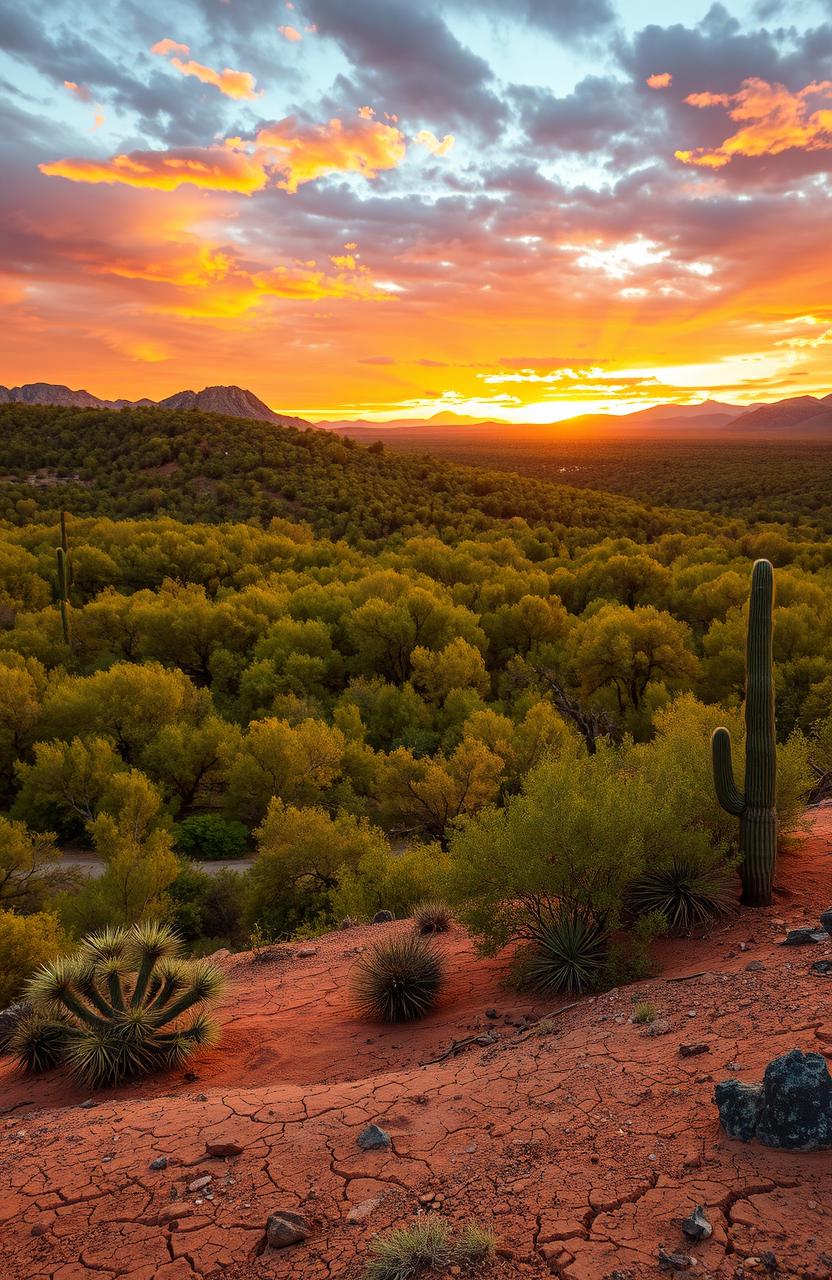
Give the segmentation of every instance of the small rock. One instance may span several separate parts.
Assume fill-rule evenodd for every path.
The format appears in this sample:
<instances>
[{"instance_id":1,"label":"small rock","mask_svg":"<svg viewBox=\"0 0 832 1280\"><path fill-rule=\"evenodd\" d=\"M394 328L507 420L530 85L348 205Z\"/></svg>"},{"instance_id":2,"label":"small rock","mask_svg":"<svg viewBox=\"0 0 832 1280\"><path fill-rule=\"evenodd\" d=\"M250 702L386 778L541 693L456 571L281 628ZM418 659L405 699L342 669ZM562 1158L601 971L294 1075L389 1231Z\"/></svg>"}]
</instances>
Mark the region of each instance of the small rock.
<instances>
[{"instance_id":1,"label":"small rock","mask_svg":"<svg viewBox=\"0 0 832 1280\"><path fill-rule=\"evenodd\" d=\"M786 938L782 941L781 945L786 946L798 946L810 944L825 940L827 936L826 931L815 931L810 928L799 928L788 931Z\"/></svg>"},{"instance_id":2,"label":"small rock","mask_svg":"<svg viewBox=\"0 0 832 1280\"><path fill-rule=\"evenodd\" d=\"M667 1252L661 1243L658 1248L657 1254L659 1265L662 1269L676 1272L689 1270L692 1264L692 1260L689 1255L676 1252Z\"/></svg>"},{"instance_id":3,"label":"small rock","mask_svg":"<svg viewBox=\"0 0 832 1280\"><path fill-rule=\"evenodd\" d=\"M271 1214L268 1219L266 1227L266 1243L269 1248L276 1249L281 1249L303 1241L308 1238L311 1233L311 1228L307 1220L303 1215L293 1211L281 1209Z\"/></svg>"},{"instance_id":4,"label":"small rock","mask_svg":"<svg viewBox=\"0 0 832 1280\"><path fill-rule=\"evenodd\" d=\"M46 1234L47 1229L43 1224L37 1223L32 1226L30 1234L32 1237L37 1238Z\"/></svg>"},{"instance_id":5,"label":"small rock","mask_svg":"<svg viewBox=\"0 0 832 1280\"><path fill-rule=\"evenodd\" d=\"M384 910L379 910L372 918L371 924L375 925L385 923L389 923L394 920L394 916L390 911Z\"/></svg>"},{"instance_id":6,"label":"small rock","mask_svg":"<svg viewBox=\"0 0 832 1280\"><path fill-rule=\"evenodd\" d=\"M357 1145L364 1151L390 1149L391 1141L389 1134L377 1125L373 1123L366 1128L357 1139Z\"/></svg>"},{"instance_id":7,"label":"small rock","mask_svg":"<svg viewBox=\"0 0 832 1280\"><path fill-rule=\"evenodd\" d=\"M98 1105L94 1099L87 1099L80 1104L81 1109L92 1109Z\"/></svg>"},{"instance_id":8,"label":"small rock","mask_svg":"<svg viewBox=\"0 0 832 1280\"><path fill-rule=\"evenodd\" d=\"M712 1235L713 1229L705 1214L702 1205L697 1205L690 1216L682 1220L681 1226L684 1233L689 1239L696 1241L708 1238Z\"/></svg>"},{"instance_id":9,"label":"small rock","mask_svg":"<svg viewBox=\"0 0 832 1280\"><path fill-rule=\"evenodd\" d=\"M765 964L759 960L752 960L745 967L747 972L757 972L764 971L766 968Z\"/></svg>"},{"instance_id":10,"label":"small rock","mask_svg":"<svg viewBox=\"0 0 832 1280\"><path fill-rule=\"evenodd\" d=\"M206 1093L199 1093L194 1096L194 1100L200 1102L204 1102L208 1101Z\"/></svg>"},{"instance_id":11,"label":"small rock","mask_svg":"<svg viewBox=\"0 0 832 1280\"><path fill-rule=\"evenodd\" d=\"M232 1139L228 1138L219 1138L214 1140L210 1140L206 1142L206 1152L209 1156L221 1158L226 1157L233 1157L242 1154L243 1148L239 1143Z\"/></svg>"},{"instance_id":12,"label":"small rock","mask_svg":"<svg viewBox=\"0 0 832 1280\"><path fill-rule=\"evenodd\" d=\"M192 1070L186 1070L183 1075L183 1081L190 1083L195 1082L199 1078L197 1073Z\"/></svg>"},{"instance_id":13,"label":"small rock","mask_svg":"<svg viewBox=\"0 0 832 1280\"><path fill-rule=\"evenodd\" d=\"M683 1159L683 1167L687 1169L696 1169L700 1168L702 1163L701 1156L696 1152L688 1152Z\"/></svg>"},{"instance_id":14,"label":"small rock","mask_svg":"<svg viewBox=\"0 0 832 1280\"><path fill-rule=\"evenodd\" d=\"M813 963L811 966L810 972L820 976L832 976L832 960L820 960Z\"/></svg>"},{"instance_id":15,"label":"small rock","mask_svg":"<svg viewBox=\"0 0 832 1280\"><path fill-rule=\"evenodd\" d=\"M168 1166L168 1162L167 1157L162 1156L154 1159L149 1164L149 1169L153 1171L160 1171L165 1170Z\"/></svg>"},{"instance_id":16,"label":"small rock","mask_svg":"<svg viewBox=\"0 0 832 1280\"><path fill-rule=\"evenodd\" d=\"M656 1018L643 1030L641 1034L646 1037L661 1036L670 1032L671 1028L671 1024L669 1020L665 1018Z\"/></svg>"},{"instance_id":17,"label":"small rock","mask_svg":"<svg viewBox=\"0 0 832 1280\"><path fill-rule=\"evenodd\" d=\"M820 919L821 926L828 935L832 935L832 907L830 907L821 914Z\"/></svg>"},{"instance_id":18,"label":"small rock","mask_svg":"<svg viewBox=\"0 0 832 1280\"><path fill-rule=\"evenodd\" d=\"M298 958L311 958L318 954L318 948L313 946L305 946L299 948L296 953Z\"/></svg>"},{"instance_id":19,"label":"small rock","mask_svg":"<svg viewBox=\"0 0 832 1280\"><path fill-rule=\"evenodd\" d=\"M363 1201L351 1208L348 1213L346 1220L348 1224L356 1224L362 1222L374 1212L383 1202L385 1196L381 1195Z\"/></svg>"},{"instance_id":20,"label":"small rock","mask_svg":"<svg viewBox=\"0 0 832 1280\"><path fill-rule=\"evenodd\" d=\"M497 1010L494 1008L490 1008L485 1011L485 1016L490 1019L497 1019L499 1015Z\"/></svg>"},{"instance_id":21,"label":"small rock","mask_svg":"<svg viewBox=\"0 0 832 1280\"><path fill-rule=\"evenodd\" d=\"M200 1177L188 1184L188 1191L192 1193L196 1193L205 1189L213 1181L213 1175L208 1174Z\"/></svg>"},{"instance_id":22,"label":"small rock","mask_svg":"<svg viewBox=\"0 0 832 1280\"><path fill-rule=\"evenodd\" d=\"M683 1057L689 1057L698 1056L710 1052L710 1045L704 1042L694 1042L690 1043L683 1043L679 1045L679 1054Z\"/></svg>"}]
</instances>

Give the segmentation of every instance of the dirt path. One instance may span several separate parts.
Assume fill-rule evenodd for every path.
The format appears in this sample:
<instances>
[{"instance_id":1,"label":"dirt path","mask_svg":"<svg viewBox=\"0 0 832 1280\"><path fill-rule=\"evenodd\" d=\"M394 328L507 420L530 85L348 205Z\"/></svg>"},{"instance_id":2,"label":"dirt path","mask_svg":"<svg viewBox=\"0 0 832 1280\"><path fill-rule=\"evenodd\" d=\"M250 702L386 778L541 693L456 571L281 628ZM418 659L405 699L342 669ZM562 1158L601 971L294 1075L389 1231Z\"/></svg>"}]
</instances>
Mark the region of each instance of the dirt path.
<instances>
[{"instance_id":1,"label":"dirt path","mask_svg":"<svg viewBox=\"0 0 832 1280\"><path fill-rule=\"evenodd\" d=\"M812 960L832 957L832 940L805 948L781 948L782 927L811 923L832 900L832 809L816 814L813 834L800 851L782 860L775 907L741 914L704 940L664 943L662 976L583 1001L536 1035L517 1027L522 1014L544 1010L503 988L501 967L477 960L464 933L456 929L446 944L453 978L444 1006L416 1028L387 1030L358 1023L350 1016L347 982L356 949L379 935L379 928L344 931L314 943L315 954L258 965L246 956L229 958L223 1044L196 1063L197 1080L170 1077L102 1096L91 1110L59 1075L27 1082L0 1068L0 1107L9 1108L0 1135L0 1275L5 1280L261 1280L358 1280L371 1236L426 1209L460 1221L473 1217L496 1231L504 1254L487 1274L496 1280L557 1275L563 1280L652 1280L670 1273L659 1265L659 1246L696 1257L689 1274L721 1280L764 1274L776 1262L776 1275L828 1280L832 1273L832 1160L826 1155L791 1155L723 1139L711 1099L717 1079L758 1079L769 1058L796 1046L832 1055L832 981L810 975ZM309 1242L257 1257L267 1215L278 1207L301 1209L315 1224ZM670 1025L666 1035L651 1036L629 1021L634 999L650 999ZM702 1203L715 1230L701 1245L685 1242L678 1220ZM355 1139L371 1120L380 1123L393 1138L390 1152L361 1152ZM487 1030L500 1038L431 1064L453 1041ZM221 1139L236 1144L242 1153L227 1159L208 1156L205 1143ZM681 1043L706 1043L702 1054L684 1058ZM213 1179L202 1190L188 1190L197 1177ZM164 1171L148 1168L159 1155L169 1160Z\"/></svg>"}]
</instances>

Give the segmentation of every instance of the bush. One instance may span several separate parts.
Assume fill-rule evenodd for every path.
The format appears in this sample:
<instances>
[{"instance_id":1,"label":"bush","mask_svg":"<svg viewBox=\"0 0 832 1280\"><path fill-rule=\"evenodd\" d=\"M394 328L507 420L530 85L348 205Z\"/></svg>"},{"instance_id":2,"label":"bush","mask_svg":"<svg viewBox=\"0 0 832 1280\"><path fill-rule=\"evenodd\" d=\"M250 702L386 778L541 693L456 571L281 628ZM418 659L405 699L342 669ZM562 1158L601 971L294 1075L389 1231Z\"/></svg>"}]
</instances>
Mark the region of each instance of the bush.
<instances>
[{"instance_id":1,"label":"bush","mask_svg":"<svg viewBox=\"0 0 832 1280\"><path fill-rule=\"evenodd\" d=\"M199 1047L213 1041L216 1029L204 1010L220 996L224 983L220 972L205 962L179 960L179 940L166 924L153 922L128 928L109 928L87 938L75 953L43 965L28 982L24 991L33 1013L14 1032L10 1045L23 1071L36 1071L62 1061L83 1085L94 1088L106 1087L155 1070L180 1066Z\"/></svg>"},{"instance_id":2,"label":"bush","mask_svg":"<svg viewBox=\"0 0 832 1280\"><path fill-rule=\"evenodd\" d=\"M245 917L249 928L258 921L274 936L291 936L300 928L311 924L318 928L350 912L336 904L338 880L357 868L365 858L374 863L389 855L389 846L385 835L365 819L341 812L334 818L322 808L285 805L280 799L272 798L264 821L257 830L258 854L246 880Z\"/></svg>"},{"instance_id":3,"label":"bush","mask_svg":"<svg viewBox=\"0 0 832 1280\"><path fill-rule=\"evenodd\" d=\"M657 1014L657 1008L654 1003L647 1001L642 1001L635 1004L633 1009L632 1020L636 1025L648 1025L655 1021Z\"/></svg>"},{"instance_id":4,"label":"bush","mask_svg":"<svg viewBox=\"0 0 832 1280\"><path fill-rule=\"evenodd\" d=\"M405 935L377 944L358 960L353 975L353 990L360 1015L371 1020L393 1023L415 1020L423 1016L433 1008L445 983L445 970L441 955L427 942L417 935Z\"/></svg>"},{"instance_id":5,"label":"bush","mask_svg":"<svg viewBox=\"0 0 832 1280\"><path fill-rule=\"evenodd\" d=\"M608 940L602 928L586 914L580 911L561 908L552 916L539 921L534 940L521 958L521 973L523 982L535 990L549 994L579 995L597 986L603 970Z\"/></svg>"},{"instance_id":6,"label":"bush","mask_svg":"<svg viewBox=\"0 0 832 1280\"><path fill-rule=\"evenodd\" d=\"M415 929L422 936L448 932L452 918L449 908L442 901L427 901L421 903L414 909L413 916Z\"/></svg>"},{"instance_id":7,"label":"bush","mask_svg":"<svg viewBox=\"0 0 832 1280\"><path fill-rule=\"evenodd\" d=\"M248 830L242 822L225 819L215 814L198 814L183 819L174 825L173 832L176 850L183 855L194 860L211 861L233 860L244 856L248 846Z\"/></svg>"},{"instance_id":8,"label":"bush","mask_svg":"<svg viewBox=\"0 0 832 1280\"><path fill-rule=\"evenodd\" d=\"M332 908L335 918L371 919L379 909L388 909L398 918L408 918L420 902L432 899L441 891L444 875L449 865L448 855L436 844L415 844L402 852L393 853L387 848L378 847L365 854L355 867L343 866L339 872L337 886L332 895Z\"/></svg>"},{"instance_id":9,"label":"bush","mask_svg":"<svg viewBox=\"0 0 832 1280\"><path fill-rule=\"evenodd\" d=\"M67 949L67 941L57 916L51 912L41 912L26 916L20 916L11 911L0 910L0 1010L12 1003L20 993L26 981L37 967L59 955Z\"/></svg>"},{"instance_id":10,"label":"bush","mask_svg":"<svg viewBox=\"0 0 832 1280\"><path fill-rule=\"evenodd\" d=\"M170 903L168 918L176 933L195 950L194 944L209 939L216 943L215 949L221 946L236 947L243 941L245 933L242 922L245 886L245 875L230 869L223 869L213 874L202 870L183 860L180 864L180 871L168 891Z\"/></svg>"}]
</instances>

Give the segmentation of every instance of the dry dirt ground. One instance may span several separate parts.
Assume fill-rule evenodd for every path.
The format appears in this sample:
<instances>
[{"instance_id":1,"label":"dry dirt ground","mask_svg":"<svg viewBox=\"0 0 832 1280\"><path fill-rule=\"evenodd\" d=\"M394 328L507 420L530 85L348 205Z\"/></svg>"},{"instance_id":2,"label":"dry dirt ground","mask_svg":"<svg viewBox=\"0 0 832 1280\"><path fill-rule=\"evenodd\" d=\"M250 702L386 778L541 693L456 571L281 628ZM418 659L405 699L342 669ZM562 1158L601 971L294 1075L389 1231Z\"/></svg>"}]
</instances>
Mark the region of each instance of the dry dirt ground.
<instances>
[{"instance_id":1,"label":"dry dirt ground","mask_svg":"<svg viewBox=\"0 0 832 1280\"><path fill-rule=\"evenodd\" d=\"M741 913L704 939L662 943L660 977L589 998L530 1032L518 1023L549 1010L509 991L500 965L478 961L464 932L456 928L445 943L452 980L443 1007L415 1028L379 1029L350 1017L348 976L357 948L402 924L344 931L260 965L247 955L226 958L230 986L221 1013L223 1044L194 1063L195 1079L179 1074L100 1095L91 1106L57 1074L26 1081L0 1065L0 1278L15 1280L360 1280L372 1235L427 1211L461 1222L473 1218L496 1233L501 1255L483 1272L493 1280L556 1275L563 1280L640 1280L674 1273L659 1251L686 1254L686 1275L832 1278L832 1153L793 1155L724 1139L712 1100L714 1083L729 1076L758 1080L768 1059L794 1047L832 1055L832 980L811 975L811 962L832 955L832 941L794 949L779 946L785 928L812 923L832 901L832 809L824 809L800 851L782 859L775 907ZM301 1210L314 1226L308 1241L277 1252L261 1252L266 1218L278 1208ZM705 1207L714 1235L697 1245L685 1240L679 1221L698 1203ZM630 1021L635 1000L650 1000L670 1026L659 1036ZM393 1139L390 1151L361 1151L355 1141L370 1121L379 1123ZM435 1062L456 1040L486 1032L498 1037ZM220 1142L241 1150L234 1156L209 1155L206 1146ZM679 1051L689 1043L707 1046L691 1057Z\"/></svg>"}]
</instances>

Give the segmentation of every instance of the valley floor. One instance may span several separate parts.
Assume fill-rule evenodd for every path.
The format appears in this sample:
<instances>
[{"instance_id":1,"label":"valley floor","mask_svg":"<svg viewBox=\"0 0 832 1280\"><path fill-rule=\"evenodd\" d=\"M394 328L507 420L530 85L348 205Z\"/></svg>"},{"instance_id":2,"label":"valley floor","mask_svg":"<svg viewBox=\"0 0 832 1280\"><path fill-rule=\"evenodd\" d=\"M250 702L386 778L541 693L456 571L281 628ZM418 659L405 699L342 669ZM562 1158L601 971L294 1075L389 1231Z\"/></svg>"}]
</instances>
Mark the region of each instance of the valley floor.
<instances>
[{"instance_id":1,"label":"valley floor","mask_svg":"<svg viewBox=\"0 0 832 1280\"><path fill-rule=\"evenodd\" d=\"M832 940L797 949L779 946L785 928L813 922L832 899L832 808L818 811L802 849L782 859L775 907L722 921L707 939L662 944L662 976L582 1001L537 1027L527 1021L552 1011L505 988L502 967L477 959L463 930L455 929L445 943L453 981L443 1008L414 1028L378 1029L350 1018L348 975L357 948L404 924L343 931L258 964L248 955L224 958L231 984L221 1013L223 1044L195 1062L195 1078L168 1077L100 1095L91 1107L57 1075L24 1081L0 1065L0 1277L13 1280L359 1280L372 1236L425 1211L490 1227L498 1237L500 1256L485 1274L495 1279L558 1276L563 1280L640 1280L670 1274L659 1263L659 1249L689 1255L689 1274L724 1279L768 1274L826 1280L832 1275L832 1164L828 1154L792 1155L724 1139L711 1098L715 1082L728 1076L757 1080L769 1059L795 1046L832 1055L832 981L810 974L811 962L832 955ZM259 1253L268 1214L281 1208L301 1210L314 1226L309 1241L279 1252ZM678 1224L699 1203L714 1227L712 1238L691 1246ZM374 1121L392 1136L390 1151L360 1151L356 1137ZM635 999L656 1005L659 1035L630 1021ZM458 1040L486 1037L438 1061ZM235 1156L208 1155L207 1144L240 1150ZM148 1167L159 1156L168 1160L162 1171ZM684 1057L680 1045L706 1046Z\"/></svg>"}]
</instances>

